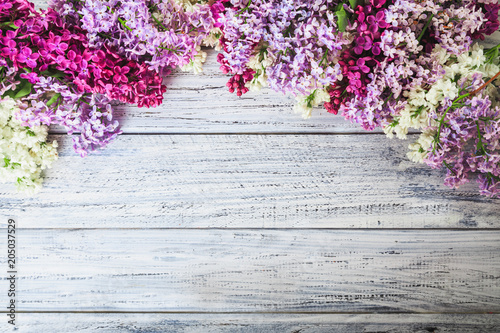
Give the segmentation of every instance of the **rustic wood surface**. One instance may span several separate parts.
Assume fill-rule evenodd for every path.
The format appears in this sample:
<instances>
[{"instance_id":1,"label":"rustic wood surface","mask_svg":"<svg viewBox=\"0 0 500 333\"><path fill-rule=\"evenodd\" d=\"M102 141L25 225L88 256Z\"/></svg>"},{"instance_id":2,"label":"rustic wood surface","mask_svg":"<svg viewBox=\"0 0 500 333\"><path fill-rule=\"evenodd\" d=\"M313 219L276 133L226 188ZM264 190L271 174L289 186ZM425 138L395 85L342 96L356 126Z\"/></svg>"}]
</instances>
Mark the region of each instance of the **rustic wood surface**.
<instances>
[{"instance_id":1,"label":"rustic wood surface","mask_svg":"<svg viewBox=\"0 0 500 333\"><path fill-rule=\"evenodd\" d=\"M185 227L292 228L299 227L342 228L500 228L500 207L497 200L480 197L475 182L455 191L442 185L443 172L408 161L405 155L406 142L388 139L380 135L121 135L118 140L100 153L82 159L73 152L70 139L65 136L61 139L61 157L53 169L48 171L45 186L40 194L32 198L14 194L13 189L3 187L0 213L17 217L20 227L41 228Z\"/></svg>"},{"instance_id":2,"label":"rustic wood surface","mask_svg":"<svg viewBox=\"0 0 500 333\"><path fill-rule=\"evenodd\" d=\"M349 313L379 312L446 313L469 313L500 312L500 234L491 231L407 230L367 230L267 229L208 230L204 229L149 229L43 229L19 230L19 308L25 311L123 311L262 312L316 312Z\"/></svg>"},{"instance_id":3,"label":"rustic wood surface","mask_svg":"<svg viewBox=\"0 0 500 333\"><path fill-rule=\"evenodd\" d=\"M424 315L418 314L265 314L249 314L233 313L229 314L176 314L154 313L131 314L115 313L98 314L94 313L20 313L19 317L26 327L34 332L43 332L60 333L77 332L90 333L97 332L120 333L124 332L145 333L186 333L199 332L206 333L225 332L248 333L290 332L299 333L351 333L355 332L374 333L399 333L403 332L420 333L483 333L498 332L500 328L497 315L489 314L461 314L457 315L439 314Z\"/></svg>"},{"instance_id":4,"label":"rustic wood surface","mask_svg":"<svg viewBox=\"0 0 500 333\"><path fill-rule=\"evenodd\" d=\"M458 332L499 332L500 324L500 201L479 196L474 182L454 191L442 185L443 172L409 162L405 155L409 141L389 140L379 131L365 133L358 127L319 109L306 121L292 111L293 99L267 89L238 98L226 91L227 77L219 72L215 51L210 51L202 76L179 72L168 78L164 105L153 110L116 105L124 134L104 150L82 159L71 150L71 139L58 128L51 128L52 137L61 144L59 161L47 172L44 190L32 199L17 194L9 183L0 188L0 242L2 277L0 288L1 332L14 330L7 322L6 218L16 219L18 229L17 332L26 332ZM490 45L500 42L500 33L486 41Z\"/></svg>"}]
</instances>

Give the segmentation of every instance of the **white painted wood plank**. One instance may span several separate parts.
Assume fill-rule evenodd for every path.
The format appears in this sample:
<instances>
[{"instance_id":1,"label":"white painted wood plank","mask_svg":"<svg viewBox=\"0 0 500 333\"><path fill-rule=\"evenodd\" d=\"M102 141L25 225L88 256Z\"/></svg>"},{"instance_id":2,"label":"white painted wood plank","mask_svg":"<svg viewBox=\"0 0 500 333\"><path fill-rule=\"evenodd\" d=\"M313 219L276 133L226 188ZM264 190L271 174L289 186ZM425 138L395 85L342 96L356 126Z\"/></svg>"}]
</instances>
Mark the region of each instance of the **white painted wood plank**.
<instances>
[{"instance_id":1,"label":"white painted wood plank","mask_svg":"<svg viewBox=\"0 0 500 333\"><path fill-rule=\"evenodd\" d=\"M154 333L210 333L214 332L253 333L291 332L310 333L334 332L339 333L366 332L393 333L410 332L414 333L445 332L454 333L458 332L465 333L495 332L500 331L500 315L485 314L433 315L397 314L363 314L359 315L347 314L196 314L133 314L57 313L19 313L18 318L18 332L57 333L77 332L82 333L106 332L111 333L131 332ZM13 329L8 326L0 322L0 328L4 333Z\"/></svg>"},{"instance_id":2,"label":"white painted wood plank","mask_svg":"<svg viewBox=\"0 0 500 333\"><path fill-rule=\"evenodd\" d=\"M0 188L0 215L17 218L20 227L53 228L161 227L308 228L496 228L500 227L500 201L479 196L476 184L471 184L455 191L442 185L442 172L408 161L405 155L407 142L387 139L381 136L327 135L170 135L162 136L124 135L100 153L83 159L73 153L68 137L61 139L61 156L53 169L48 170L44 190L31 199L15 193L13 185ZM0 220L0 227L5 227L7 220Z\"/></svg>"},{"instance_id":3,"label":"white painted wood plank","mask_svg":"<svg viewBox=\"0 0 500 333\"><path fill-rule=\"evenodd\" d=\"M417 230L407 231L373 230L181 230L161 229L59 230L21 229L17 231L18 249L17 310L22 311L167 311L238 312L414 312L477 313L500 312L500 231L481 231ZM0 304L7 304L7 293L0 293ZM1 267L5 266L5 258L1 258ZM0 243L5 249L5 236ZM2 290L7 290L4 279Z\"/></svg>"}]
</instances>

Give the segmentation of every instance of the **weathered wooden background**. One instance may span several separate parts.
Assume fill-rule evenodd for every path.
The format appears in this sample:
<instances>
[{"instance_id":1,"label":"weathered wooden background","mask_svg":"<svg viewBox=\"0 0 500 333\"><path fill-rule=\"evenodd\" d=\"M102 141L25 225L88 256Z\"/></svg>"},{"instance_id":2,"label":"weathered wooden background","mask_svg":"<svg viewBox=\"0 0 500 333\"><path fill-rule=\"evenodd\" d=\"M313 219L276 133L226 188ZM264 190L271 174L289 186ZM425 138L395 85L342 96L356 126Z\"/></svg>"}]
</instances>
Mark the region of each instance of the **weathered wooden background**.
<instances>
[{"instance_id":1,"label":"weathered wooden background","mask_svg":"<svg viewBox=\"0 0 500 333\"><path fill-rule=\"evenodd\" d=\"M156 109L118 108L124 134L104 151L81 160L72 150L70 138L54 127L52 137L61 143L60 160L48 171L44 189L37 197L25 198L6 185L0 189L1 275L0 304L5 315L7 302L6 233L7 217L15 218L18 228L18 332L472 332L499 332L500 324L500 201L479 197L475 183L454 191L442 185L443 172L409 162L405 156L408 142L387 139L381 132L365 133L356 126L318 109L312 119L304 120L292 112L293 101L269 90L237 97L226 92L227 77L219 73L215 52L210 51L204 74L177 73L169 79L164 105ZM0 331L12 330L5 316L0 321Z\"/></svg>"}]
</instances>

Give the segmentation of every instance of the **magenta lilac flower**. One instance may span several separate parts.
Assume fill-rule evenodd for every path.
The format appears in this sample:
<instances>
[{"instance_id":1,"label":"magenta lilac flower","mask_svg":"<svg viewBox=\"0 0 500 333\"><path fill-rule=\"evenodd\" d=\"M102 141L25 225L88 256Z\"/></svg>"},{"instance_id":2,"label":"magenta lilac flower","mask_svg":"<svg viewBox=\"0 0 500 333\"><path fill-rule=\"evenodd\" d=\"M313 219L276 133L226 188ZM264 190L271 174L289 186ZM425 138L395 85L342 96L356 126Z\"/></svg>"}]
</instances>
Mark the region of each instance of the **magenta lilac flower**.
<instances>
[{"instance_id":1,"label":"magenta lilac flower","mask_svg":"<svg viewBox=\"0 0 500 333\"><path fill-rule=\"evenodd\" d=\"M221 9L220 4L210 5L206 3L193 5L190 1L157 0L124 1L76 0L53 0L51 7L63 15L66 21L79 26L85 31L91 47L102 49L108 47L114 48L119 55L148 66L149 70L154 70L163 76L169 74L173 68L187 66L194 62L200 62L204 56L200 50L201 43L210 37L216 27L214 18L218 18Z\"/></svg>"},{"instance_id":2,"label":"magenta lilac flower","mask_svg":"<svg viewBox=\"0 0 500 333\"><path fill-rule=\"evenodd\" d=\"M111 100L151 107L161 104L165 90L161 77L154 71L149 70L147 65L120 56L111 46L104 46L98 50L91 47L86 35L81 28L64 21L53 9L35 11L32 4L24 0L9 0L4 3L0 10L0 19L2 23L2 34L0 38L0 62L2 66L0 70L0 95L12 98L17 102L19 110L17 117L26 126L35 126L57 124L64 126L69 134L80 133L78 137L74 137L75 148L83 157L89 151L107 144L119 134L118 123L112 118Z\"/></svg>"}]
</instances>

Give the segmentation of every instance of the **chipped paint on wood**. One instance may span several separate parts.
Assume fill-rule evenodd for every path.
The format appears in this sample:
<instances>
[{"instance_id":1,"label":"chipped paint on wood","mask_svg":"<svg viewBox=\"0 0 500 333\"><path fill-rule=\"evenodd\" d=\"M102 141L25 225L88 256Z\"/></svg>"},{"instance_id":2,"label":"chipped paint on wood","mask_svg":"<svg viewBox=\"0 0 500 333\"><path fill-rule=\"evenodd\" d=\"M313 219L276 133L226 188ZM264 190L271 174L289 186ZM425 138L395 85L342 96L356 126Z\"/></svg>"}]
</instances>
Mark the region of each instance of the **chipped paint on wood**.
<instances>
[{"instance_id":1,"label":"chipped paint on wood","mask_svg":"<svg viewBox=\"0 0 500 333\"><path fill-rule=\"evenodd\" d=\"M103 314L87 313L42 313L23 313L18 315L26 331L32 330L38 333L65 333L69 332L90 333L98 332L117 333L166 333L193 332L270 333L275 332L306 333L342 333L365 332L392 333L408 332L415 333L441 333L445 332L456 333L500 332L500 316L496 314L423 315L415 314L283 314L244 314L240 313L224 314L187 314L143 313L139 314L107 313Z\"/></svg>"},{"instance_id":2,"label":"chipped paint on wood","mask_svg":"<svg viewBox=\"0 0 500 333\"><path fill-rule=\"evenodd\" d=\"M327 135L124 135L101 152L82 159L72 151L69 137L60 138L62 148L59 161L47 173L44 189L37 197L27 198L15 194L13 188L3 187L0 191L0 213L18 218L21 227L48 228L178 227L289 228L300 227L305 228L500 228L500 208L496 201L479 196L476 183L465 185L458 191L443 186L443 173L409 161L405 156L407 143L378 136Z\"/></svg>"},{"instance_id":3,"label":"chipped paint on wood","mask_svg":"<svg viewBox=\"0 0 500 333\"><path fill-rule=\"evenodd\" d=\"M409 231L375 230L267 230L99 229L50 230L30 229L18 231L20 269L18 307L19 311L126 311L277 312L406 312L449 313L500 312L500 233L496 231L413 230ZM6 294L0 294L0 303L5 304Z\"/></svg>"}]
</instances>

